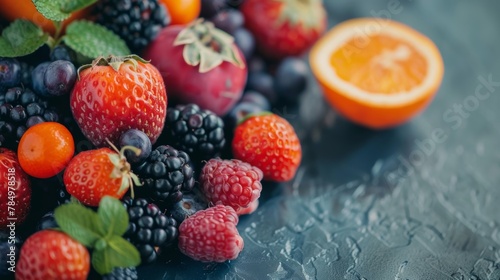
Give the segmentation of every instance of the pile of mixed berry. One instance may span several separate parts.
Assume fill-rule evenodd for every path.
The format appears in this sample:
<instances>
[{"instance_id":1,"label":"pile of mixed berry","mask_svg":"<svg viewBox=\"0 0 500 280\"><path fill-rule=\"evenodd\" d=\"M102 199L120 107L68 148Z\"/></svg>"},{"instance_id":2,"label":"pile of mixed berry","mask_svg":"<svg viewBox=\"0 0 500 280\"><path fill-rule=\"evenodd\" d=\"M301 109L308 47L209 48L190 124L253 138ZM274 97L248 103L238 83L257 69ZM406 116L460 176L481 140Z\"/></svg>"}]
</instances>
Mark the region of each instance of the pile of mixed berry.
<instances>
[{"instance_id":1,"label":"pile of mixed berry","mask_svg":"<svg viewBox=\"0 0 500 280\"><path fill-rule=\"evenodd\" d=\"M283 118L272 112L272 108L296 105L306 86L308 67L300 57L324 31L326 23L321 0L187 0L69 0L65 1L33 1L38 11L53 24L53 31L23 18L4 24L0 40L0 195L0 278L33 279L138 279L136 267L170 257L177 251L201 262L222 262L236 258L245 245L237 229L239 216L252 213L257 209L264 182L285 182L293 179L302 159L301 145L293 127ZM74 19L74 13L87 15L84 19Z\"/></svg>"}]
</instances>

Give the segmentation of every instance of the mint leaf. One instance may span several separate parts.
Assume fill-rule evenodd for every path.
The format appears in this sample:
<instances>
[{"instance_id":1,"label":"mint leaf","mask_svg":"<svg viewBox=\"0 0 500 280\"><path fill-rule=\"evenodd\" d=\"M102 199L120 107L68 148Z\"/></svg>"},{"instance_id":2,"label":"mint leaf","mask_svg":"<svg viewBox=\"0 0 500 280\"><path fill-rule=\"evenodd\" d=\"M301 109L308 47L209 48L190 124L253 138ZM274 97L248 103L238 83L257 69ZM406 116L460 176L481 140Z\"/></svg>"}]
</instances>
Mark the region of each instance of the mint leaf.
<instances>
[{"instance_id":1,"label":"mint leaf","mask_svg":"<svg viewBox=\"0 0 500 280\"><path fill-rule=\"evenodd\" d=\"M62 11L62 7L64 2L67 2L67 0L32 0L36 8L42 15L48 19L55 21L62 21L70 17L71 13Z\"/></svg>"},{"instance_id":2,"label":"mint leaf","mask_svg":"<svg viewBox=\"0 0 500 280\"><path fill-rule=\"evenodd\" d=\"M109 196L106 196L101 199L97 213L103 225L105 231L107 235L117 235L122 236L126 231L128 226L129 220L127 212L125 208L121 202L117 199L113 198Z\"/></svg>"},{"instance_id":3,"label":"mint leaf","mask_svg":"<svg viewBox=\"0 0 500 280\"><path fill-rule=\"evenodd\" d=\"M131 244L130 242L119 236L116 235L111 237L108 241L108 248L112 249L109 255L110 259L110 262L113 267L132 267L138 266L141 262L140 255L136 247Z\"/></svg>"},{"instance_id":4,"label":"mint leaf","mask_svg":"<svg viewBox=\"0 0 500 280\"><path fill-rule=\"evenodd\" d=\"M44 33L42 29L31 22L26 20L18 19L13 22L3 30L2 35L0 38L0 57L14 57L23 56L34 52L45 43L48 41L48 34Z\"/></svg>"},{"instance_id":5,"label":"mint leaf","mask_svg":"<svg viewBox=\"0 0 500 280\"><path fill-rule=\"evenodd\" d=\"M111 31L100 25L87 21L74 21L66 28L66 34L63 39L67 46L68 46L77 52L89 58L96 58L100 56L106 56L110 55L121 56L129 55L130 51L124 41L118 36Z\"/></svg>"},{"instance_id":6,"label":"mint leaf","mask_svg":"<svg viewBox=\"0 0 500 280\"><path fill-rule=\"evenodd\" d=\"M113 268L110 261L111 257L110 256L112 249L108 247L107 247L102 250L94 250L92 254L92 258L91 260L93 268L101 275L103 275L108 274L112 272Z\"/></svg>"},{"instance_id":7,"label":"mint leaf","mask_svg":"<svg viewBox=\"0 0 500 280\"><path fill-rule=\"evenodd\" d=\"M68 204L62 205L55 209L54 215L55 219L61 230L73 238L87 247L93 247L95 242L102 236L100 227L102 227L96 213L90 209L78 204L72 203Z\"/></svg>"},{"instance_id":8,"label":"mint leaf","mask_svg":"<svg viewBox=\"0 0 500 280\"><path fill-rule=\"evenodd\" d=\"M94 268L98 273L102 275L110 273L115 267L128 267L137 266L141 263L140 255L136 248L130 243L121 237L115 235L110 238L108 242L108 246L101 250L94 250L92 257L92 264Z\"/></svg>"},{"instance_id":9,"label":"mint leaf","mask_svg":"<svg viewBox=\"0 0 500 280\"><path fill-rule=\"evenodd\" d=\"M67 0L62 4L61 9L62 11L68 13L74 12L80 10L93 4L98 1L96 0Z\"/></svg>"}]
</instances>

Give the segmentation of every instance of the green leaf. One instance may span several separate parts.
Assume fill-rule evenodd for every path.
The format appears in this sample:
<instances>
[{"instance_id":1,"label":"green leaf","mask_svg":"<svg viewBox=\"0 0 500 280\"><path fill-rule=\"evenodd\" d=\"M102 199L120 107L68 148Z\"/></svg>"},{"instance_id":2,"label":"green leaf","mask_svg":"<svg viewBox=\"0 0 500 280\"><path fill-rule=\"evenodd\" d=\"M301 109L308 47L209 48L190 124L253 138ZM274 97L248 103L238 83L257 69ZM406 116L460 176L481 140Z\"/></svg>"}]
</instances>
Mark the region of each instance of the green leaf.
<instances>
[{"instance_id":1,"label":"green leaf","mask_svg":"<svg viewBox=\"0 0 500 280\"><path fill-rule=\"evenodd\" d=\"M90 209L85 207L85 206L73 203L62 205L57 208L54 213L55 219L61 230L73 238L87 247L92 248L97 240L99 240L102 236L100 228L100 222L96 213Z\"/></svg>"},{"instance_id":2,"label":"green leaf","mask_svg":"<svg viewBox=\"0 0 500 280\"><path fill-rule=\"evenodd\" d=\"M121 56L129 55L130 51L124 41L118 36L111 31L100 25L87 21L74 21L66 28L66 34L63 38L64 42L71 48L77 52L89 58L96 58L100 56L106 56L110 55Z\"/></svg>"},{"instance_id":3,"label":"green leaf","mask_svg":"<svg viewBox=\"0 0 500 280\"><path fill-rule=\"evenodd\" d=\"M55 21L62 21L70 17L71 13L62 11L62 7L64 2L68 2L68 0L32 0L36 8L42 15L48 19Z\"/></svg>"},{"instance_id":4,"label":"green leaf","mask_svg":"<svg viewBox=\"0 0 500 280\"><path fill-rule=\"evenodd\" d=\"M98 210L98 216L102 223L105 231L109 235L117 235L122 236L126 232L129 221L128 215L126 210L122 203L117 199L113 198L109 196L106 196L101 199Z\"/></svg>"},{"instance_id":5,"label":"green leaf","mask_svg":"<svg viewBox=\"0 0 500 280\"><path fill-rule=\"evenodd\" d=\"M91 260L93 268L101 275L103 275L111 273L113 269L110 262L110 256L109 256L112 249L108 247L104 248L106 249L100 250L94 250L92 254L92 260Z\"/></svg>"},{"instance_id":6,"label":"green leaf","mask_svg":"<svg viewBox=\"0 0 500 280\"><path fill-rule=\"evenodd\" d=\"M7 27L4 29L0 38L0 57L14 57L23 56L34 52L45 43L47 42L49 36L33 23L26 20L18 19L13 22Z\"/></svg>"},{"instance_id":7,"label":"green leaf","mask_svg":"<svg viewBox=\"0 0 500 280\"><path fill-rule=\"evenodd\" d=\"M109 246L107 246L101 250L94 250L92 257L92 264L94 268L98 273L102 275L110 273L115 267L134 267L139 265L141 261L139 252L133 245L121 237L115 235L110 238L108 242Z\"/></svg>"},{"instance_id":8,"label":"green leaf","mask_svg":"<svg viewBox=\"0 0 500 280\"><path fill-rule=\"evenodd\" d=\"M80 10L89 6L97 2L97 0L66 0L62 2L61 11L68 13L74 12Z\"/></svg>"},{"instance_id":9,"label":"green leaf","mask_svg":"<svg viewBox=\"0 0 500 280\"><path fill-rule=\"evenodd\" d=\"M138 266L141 262L140 255L136 247L131 244L130 242L119 236L115 235L108 240L108 247L106 247L111 249L110 260L113 267L132 267Z\"/></svg>"}]
</instances>

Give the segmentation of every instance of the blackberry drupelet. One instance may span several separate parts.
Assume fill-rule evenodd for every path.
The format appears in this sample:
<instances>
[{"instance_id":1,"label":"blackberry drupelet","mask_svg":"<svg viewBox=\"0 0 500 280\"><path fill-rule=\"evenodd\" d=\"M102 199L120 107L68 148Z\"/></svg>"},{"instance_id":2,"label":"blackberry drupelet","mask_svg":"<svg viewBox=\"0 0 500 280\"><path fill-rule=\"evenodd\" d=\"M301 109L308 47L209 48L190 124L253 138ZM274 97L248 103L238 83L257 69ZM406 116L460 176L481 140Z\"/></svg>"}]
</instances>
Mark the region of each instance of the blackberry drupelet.
<instances>
[{"instance_id":1,"label":"blackberry drupelet","mask_svg":"<svg viewBox=\"0 0 500 280\"><path fill-rule=\"evenodd\" d=\"M178 238L178 224L176 220L163 214L158 206L143 198L138 198L134 199L127 197L123 200L129 216L129 224L124 237L128 239L138 250L141 256L142 264L154 262L158 258L160 250L169 246Z\"/></svg>"},{"instance_id":2,"label":"blackberry drupelet","mask_svg":"<svg viewBox=\"0 0 500 280\"><path fill-rule=\"evenodd\" d=\"M158 35L161 29L170 23L170 17L164 5L160 4L158 0L105 0L97 2L96 11L96 21L111 30L125 40L127 44L132 50L136 52L141 50Z\"/></svg>"},{"instance_id":3,"label":"blackberry drupelet","mask_svg":"<svg viewBox=\"0 0 500 280\"><path fill-rule=\"evenodd\" d=\"M113 269L113 271L109 274L103 275L102 280L135 280L139 279L137 271L135 267L131 267L125 268L117 267Z\"/></svg>"},{"instance_id":4,"label":"blackberry drupelet","mask_svg":"<svg viewBox=\"0 0 500 280\"><path fill-rule=\"evenodd\" d=\"M187 105L179 105L168 110L165 125L165 130L168 134L165 141L175 147L188 153L192 160L196 162L209 159L217 156L224 146L226 142L224 134L224 123L222 119L215 114L208 110L201 110L200 107L194 104Z\"/></svg>"},{"instance_id":5,"label":"blackberry drupelet","mask_svg":"<svg viewBox=\"0 0 500 280\"><path fill-rule=\"evenodd\" d=\"M184 193L189 192L193 189L195 181L193 169L191 165L189 156L185 152L177 150L170 146L162 145L153 150L150 155L143 164L138 167L134 171L144 183L144 186L137 188L137 192L152 199L156 203L164 209L181 200Z\"/></svg>"},{"instance_id":6,"label":"blackberry drupelet","mask_svg":"<svg viewBox=\"0 0 500 280\"><path fill-rule=\"evenodd\" d=\"M48 102L40 98L29 88L14 87L9 89L5 92L0 93L0 146L16 149L20 139L26 130L33 125L43 122L52 121L56 122L59 120L59 116L55 110L50 107Z\"/></svg>"}]
</instances>

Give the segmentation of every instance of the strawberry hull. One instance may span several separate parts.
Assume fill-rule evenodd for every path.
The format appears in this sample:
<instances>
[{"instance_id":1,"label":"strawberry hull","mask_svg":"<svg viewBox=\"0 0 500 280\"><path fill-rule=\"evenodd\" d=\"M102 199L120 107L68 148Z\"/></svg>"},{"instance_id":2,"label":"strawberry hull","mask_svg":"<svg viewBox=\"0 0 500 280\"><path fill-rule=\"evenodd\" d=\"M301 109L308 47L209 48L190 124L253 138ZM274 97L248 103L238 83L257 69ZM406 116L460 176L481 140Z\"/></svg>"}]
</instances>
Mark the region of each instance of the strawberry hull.
<instances>
[{"instance_id":1,"label":"strawberry hull","mask_svg":"<svg viewBox=\"0 0 500 280\"><path fill-rule=\"evenodd\" d=\"M240 99L247 80L247 67L241 68L229 62L225 61L218 66L205 73L200 73L198 66L192 66L187 63L183 57L184 45L174 46L174 42L179 33L183 30L184 26L177 25L163 29L157 39L149 45L143 56L156 66L162 75L168 92L168 97L176 103L185 104L194 103L198 105L203 109L207 109L220 116L225 115L236 103ZM240 56L243 57L242 52L238 49Z\"/></svg>"}]
</instances>

